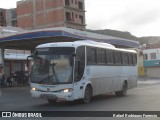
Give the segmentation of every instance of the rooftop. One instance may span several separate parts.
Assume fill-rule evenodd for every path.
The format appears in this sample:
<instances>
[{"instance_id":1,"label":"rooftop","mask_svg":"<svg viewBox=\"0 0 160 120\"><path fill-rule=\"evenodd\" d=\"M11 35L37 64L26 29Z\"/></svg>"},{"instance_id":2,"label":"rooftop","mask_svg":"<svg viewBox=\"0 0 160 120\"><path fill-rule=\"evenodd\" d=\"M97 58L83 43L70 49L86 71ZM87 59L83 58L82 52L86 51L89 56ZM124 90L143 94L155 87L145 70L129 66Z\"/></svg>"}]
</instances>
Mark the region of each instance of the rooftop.
<instances>
[{"instance_id":1,"label":"rooftop","mask_svg":"<svg viewBox=\"0 0 160 120\"><path fill-rule=\"evenodd\" d=\"M85 40L87 39L95 41L100 42L108 43L113 45L118 46L132 48L138 48L139 46L139 42L121 38L103 35L95 33L77 30L69 28L61 27L55 27L53 28L48 28L35 30L25 31L21 31L5 34L0 35L0 47L2 47L5 49L18 49L31 50L35 48L38 45L46 43L57 42L70 42L80 40Z\"/></svg>"}]
</instances>

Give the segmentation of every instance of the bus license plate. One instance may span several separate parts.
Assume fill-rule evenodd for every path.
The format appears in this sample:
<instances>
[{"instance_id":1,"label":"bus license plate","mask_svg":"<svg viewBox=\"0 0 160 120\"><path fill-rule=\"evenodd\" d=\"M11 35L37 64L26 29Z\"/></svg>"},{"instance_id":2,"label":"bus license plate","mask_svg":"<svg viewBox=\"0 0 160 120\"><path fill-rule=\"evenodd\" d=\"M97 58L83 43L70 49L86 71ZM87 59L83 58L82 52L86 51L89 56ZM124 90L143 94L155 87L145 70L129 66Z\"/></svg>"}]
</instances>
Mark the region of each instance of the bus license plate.
<instances>
[{"instance_id":1,"label":"bus license plate","mask_svg":"<svg viewBox=\"0 0 160 120\"><path fill-rule=\"evenodd\" d=\"M56 96L49 94L41 94L40 97L43 98L52 99L56 98Z\"/></svg>"}]
</instances>

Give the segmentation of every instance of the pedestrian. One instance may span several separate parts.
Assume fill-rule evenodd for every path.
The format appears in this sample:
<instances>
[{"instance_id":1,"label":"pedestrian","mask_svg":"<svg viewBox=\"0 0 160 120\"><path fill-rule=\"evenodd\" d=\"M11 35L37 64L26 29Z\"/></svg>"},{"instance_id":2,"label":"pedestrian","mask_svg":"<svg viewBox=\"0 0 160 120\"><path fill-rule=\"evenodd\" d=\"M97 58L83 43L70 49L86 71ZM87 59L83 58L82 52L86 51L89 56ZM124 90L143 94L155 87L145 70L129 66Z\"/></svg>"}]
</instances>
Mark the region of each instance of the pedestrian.
<instances>
[{"instance_id":1,"label":"pedestrian","mask_svg":"<svg viewBox=\"0 0 160 120\"><path fill-rule=\"evenodd\" d=\"M10 82L11 88L13 85L13 80L14 82L13 77L10 78Z\"/></svg>"},{"instance_id":2,"label":"pedestrian","mask_svg":"<svg viewBox=\"0 0 160 120\"><path fill-rule=\"evenodd\" d=\"M9 76L7 78L7 84L10 88L11 86L11 80Z\"/></svg>"},{"instance_id":3,"label":"pedestrian","mask_svg":"<svg viewBox=\"0 0 160 120\"><path fill-rule=\"evenodd\" d=\"M2 75L2 82L1 80L2 87L5 87L6 86L6 82L5 77L6 76Z\"/></svg>"},{"instance_id":4,"label":"pedestrian","mask_svg":"<svg viewBox=\"0 0 160 120\"><path fill-rule=\"evenodd\" d=\"M0 74L0 86L2 86L2 76Z\"/></svg>"}]
</instances>

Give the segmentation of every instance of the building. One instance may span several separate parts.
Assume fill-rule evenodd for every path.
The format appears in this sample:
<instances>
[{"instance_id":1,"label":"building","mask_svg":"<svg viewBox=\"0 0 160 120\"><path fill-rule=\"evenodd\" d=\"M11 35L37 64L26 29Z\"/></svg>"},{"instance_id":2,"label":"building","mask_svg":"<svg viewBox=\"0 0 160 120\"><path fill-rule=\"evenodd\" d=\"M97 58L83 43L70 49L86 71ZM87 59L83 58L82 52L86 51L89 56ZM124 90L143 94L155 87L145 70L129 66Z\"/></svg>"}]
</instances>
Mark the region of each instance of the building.
<instances>
[{"instance_id":1,"label":"building","mask_svg":"<svg viewBox=\"0 0 160 120\"><path fill-rule=\"evenodd\" d=\"M143 50L144 58L145 76L155 78L160 78L160 45L158 44L155 45L151 45L147 47Z\"/></svg>"},{"instance_id":2,"label":"building","mask_svg":"<svg viewBox=\"0 0 160 120\"><path fill-rule=\"evenodd\" d=\"M9 26L17 27L17 13L16 8L12 8L14 9L7 9L6 12L6 25Z\"/></svg>"},{"instance_id":3,"label":"building","mask_svg":"<svg viewBox=\"0 0 160 120\"><path fill-rule=\"evenodd\" d=\"M6 9L4 9L0 8L0 26L6 26Z\"/></svg>"},{"instance_id":4,"label":"building","mask_svg":"<svg viewBox=\"0 0 160 120\"><path fill-rule=\"evenodd\" d=\"M17 19L16 8L12 9L4 9L0 8L0 26L11 26L16 27L17 25Z\"/></svg>"},{"instance_id":5,"label":"building","mask_svg":"<svg viewBox=\"0 0 160 120\"><path fill-rule=\"evenodd\" d=\"M25 73L27 70L28 72L27 63L27 56L29 56L31 54L30 51L20 50L6 49L4 55L5 53L4 59L5 57L5 68L4 70L6 78L8 76L14 76L12 75L18 72Z\"/></svg>"},{"instance_id":6,"label":"building","mask_svg":"<svg viewBox=\"0 0 160 120\"><path fill-rule=\"evenodd\" d=\"M22 28L25 29L35 29L53 27L65 27L77 29L82 30L84 30L86 25L85 22L85 15L84 0L25 0L17 2L17 26Z\"/></svg>"}]
</instances>

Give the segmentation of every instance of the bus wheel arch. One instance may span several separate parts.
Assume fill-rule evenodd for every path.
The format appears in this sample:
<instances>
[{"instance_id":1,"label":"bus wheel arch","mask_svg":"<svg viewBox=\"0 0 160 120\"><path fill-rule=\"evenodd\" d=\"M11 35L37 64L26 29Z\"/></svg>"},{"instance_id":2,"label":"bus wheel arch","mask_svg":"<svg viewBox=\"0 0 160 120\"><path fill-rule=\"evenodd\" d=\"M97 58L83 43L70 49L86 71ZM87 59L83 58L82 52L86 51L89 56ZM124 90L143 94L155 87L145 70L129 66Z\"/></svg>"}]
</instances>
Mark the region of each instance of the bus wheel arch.
<instances>
[{"instance_id":1,"label":"bus wheel arch","mask_svg":"<svg viewBox=\"0 0 160 120\"><path fill-rule=\"evenodd\" d=\"M83 103L87 103L86 104L90 102L93 95L93 88L91 84L89 84L91 83L87 84L84 91L83 102Z\"/></svg>"},{"instance_id":2,"label":"bus wheel arch","mask_svg":"<svg viewBox=\"0 0 160 120\"><path fill-rule=\"evenodd\" d=\"M128 81L126 80L125 79L122 85L122 90L118 91L115 92L116 97L117 96L121 96L120 97L126 96L128 88Z\"/></svg>"}]
</instances>

